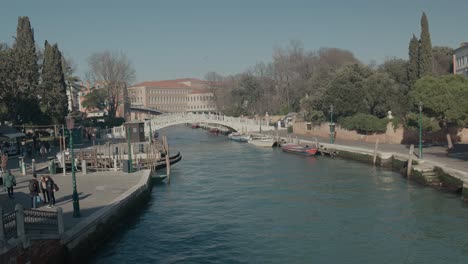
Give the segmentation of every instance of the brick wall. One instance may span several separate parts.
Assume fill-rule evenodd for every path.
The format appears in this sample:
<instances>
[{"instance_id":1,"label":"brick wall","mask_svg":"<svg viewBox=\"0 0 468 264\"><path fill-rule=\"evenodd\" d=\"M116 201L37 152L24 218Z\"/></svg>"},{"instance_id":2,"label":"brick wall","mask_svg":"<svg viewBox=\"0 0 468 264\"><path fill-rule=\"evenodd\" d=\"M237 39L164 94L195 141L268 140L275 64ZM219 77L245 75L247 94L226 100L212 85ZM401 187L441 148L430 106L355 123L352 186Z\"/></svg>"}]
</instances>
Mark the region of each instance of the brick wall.
<instances>
[{"instance_id":1,"label":"brick wall","mask_svg":"<svg viewBox=\"0 0 468 264\"><path fill-rule=\"evenodd\" d=\"M360 134L355 131L346 130L337 125L335 129L336 133L336 139L349 140L374 143L378 138L380 143L391 144L412 144L418 143L419 135L417 130L408 130L402 127L395 130L390 122L385 133ZM293 130L296 134L329 138L330 133L329 130L329 123L324 123L319 126L311 126L309 131L305 122L297 122L293 124ZM446 144L446 135L444 131L437 131L439 132L423 133L423 142L428 143L439 143ZM456 129L450 129L450 132L453 142L468 143L468 129L465 128L460 130Z\"/></svg>"}]
</instances>

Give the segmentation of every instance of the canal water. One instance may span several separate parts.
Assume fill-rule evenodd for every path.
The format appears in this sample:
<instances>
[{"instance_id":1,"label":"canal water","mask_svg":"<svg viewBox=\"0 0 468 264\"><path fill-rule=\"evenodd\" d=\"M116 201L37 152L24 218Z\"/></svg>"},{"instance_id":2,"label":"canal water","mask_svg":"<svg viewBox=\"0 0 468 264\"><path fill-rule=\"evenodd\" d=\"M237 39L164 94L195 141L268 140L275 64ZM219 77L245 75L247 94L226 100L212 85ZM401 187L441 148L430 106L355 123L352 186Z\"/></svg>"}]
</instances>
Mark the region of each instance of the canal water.
<instances>
[{"instance_id":1,"label":"canal water","mask_svg":"<svg viewBox=\"0 0 468 264\"><path fill-rule=\"evenodd\" d=\"M468 263L468 208L457 195L445 193L408 182L398 174L356 162L337 158L296 156L282 152L278 149L262 149L251 145L228 141L227 137L210 135L204 131L181 126L175 126L160 132L169 138L171 148L182 150L183 160L172 168L171 185L162 184L154 187L150 203L103 246L93 260L94 263L443 263Z\"/></svg>"}]
</instances>

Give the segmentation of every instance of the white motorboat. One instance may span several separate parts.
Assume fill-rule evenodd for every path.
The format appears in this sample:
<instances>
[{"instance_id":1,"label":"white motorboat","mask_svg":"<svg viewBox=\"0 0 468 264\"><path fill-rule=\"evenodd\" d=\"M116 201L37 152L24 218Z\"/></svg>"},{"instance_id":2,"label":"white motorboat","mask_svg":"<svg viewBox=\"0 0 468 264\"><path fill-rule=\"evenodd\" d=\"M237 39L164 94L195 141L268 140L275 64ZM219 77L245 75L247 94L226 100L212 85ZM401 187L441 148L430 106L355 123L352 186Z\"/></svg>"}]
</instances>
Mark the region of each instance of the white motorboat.
<instances>
[{"instance_id":1,"label":"white motorboat","mask_svg":"<svg viewBox=\"0 0 468 264\"><path fill-rule=\"evenodd\" d=\"M263 147L272 147L274 146L276 142L272 137L264 135L252 135L248 141L248 143L250 143L256 146Z\"/></svg>"}]
</instances>

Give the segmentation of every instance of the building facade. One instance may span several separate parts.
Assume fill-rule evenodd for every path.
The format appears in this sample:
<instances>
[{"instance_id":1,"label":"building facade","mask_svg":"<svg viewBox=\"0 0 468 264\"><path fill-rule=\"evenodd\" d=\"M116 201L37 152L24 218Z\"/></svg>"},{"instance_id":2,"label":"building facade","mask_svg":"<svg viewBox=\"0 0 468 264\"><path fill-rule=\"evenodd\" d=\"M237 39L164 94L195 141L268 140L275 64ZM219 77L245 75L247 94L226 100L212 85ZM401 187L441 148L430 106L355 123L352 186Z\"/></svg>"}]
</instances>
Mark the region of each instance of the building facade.
<instances>
[{"instance_id":1,"label":"building facade","mask_svg":"<svg viewBox=\"0 0 468 264\"><path fill-rule=\"evenodd\" d=\"M454 74L463 74L464 76L468 76L468 43L465 42L460 45L460 47L454 50L453 61L453 66Z\"/></svg>"},{"instance_id":2,"label":"building facade","mask_svg":"<svg viewBox=\"0 0 468 264\"><path fill-rule=\"evenodd\" d=\"M213 95L207 88L207 82L197 79L174 79L176 80L151 81L140 83L128 88L128 94L131 105L156 110L163 112L211 112L216 111Z\"/></svg>"}]
</instances>

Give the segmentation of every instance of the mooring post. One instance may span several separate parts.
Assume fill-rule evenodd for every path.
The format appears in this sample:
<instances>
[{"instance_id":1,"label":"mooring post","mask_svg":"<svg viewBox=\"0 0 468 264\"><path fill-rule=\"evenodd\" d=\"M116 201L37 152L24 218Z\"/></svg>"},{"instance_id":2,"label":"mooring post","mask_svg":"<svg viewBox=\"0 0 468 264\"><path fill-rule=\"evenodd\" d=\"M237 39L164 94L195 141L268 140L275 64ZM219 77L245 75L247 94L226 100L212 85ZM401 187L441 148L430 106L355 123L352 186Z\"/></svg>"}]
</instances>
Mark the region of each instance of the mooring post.
<instances>
[{"instance_id":1,"label":"mooring post","mask_svg":"<svg viewBox=\"0 0 468 264\"><path fill-rule=\"evenodd\" d=\"M414 145L412 144L411 143L410 148L408 161L407 170L407 178L409 179L411 175L412 169L412 162L414 149Z\"/></svg>"},{"instance_id":2,"label":"mooring post","mask_svg":"<svg viewBox=\"0 0 468 264\"><path fill-rule=\"evenodd\" d=\"M373 157L373 165L375 165L377 156L377 152L379 141L378 137L375 144L375 145Z\"/></svg>"}]
</instances>

